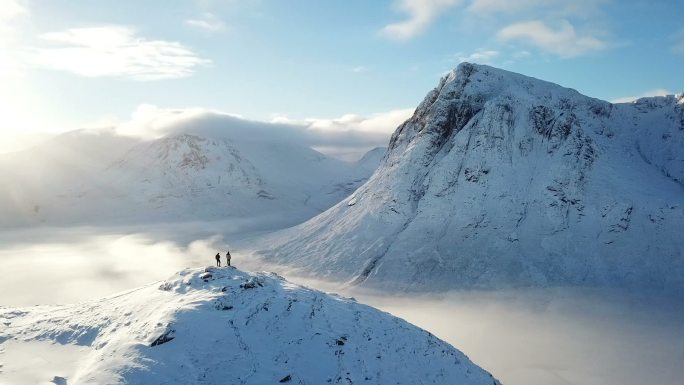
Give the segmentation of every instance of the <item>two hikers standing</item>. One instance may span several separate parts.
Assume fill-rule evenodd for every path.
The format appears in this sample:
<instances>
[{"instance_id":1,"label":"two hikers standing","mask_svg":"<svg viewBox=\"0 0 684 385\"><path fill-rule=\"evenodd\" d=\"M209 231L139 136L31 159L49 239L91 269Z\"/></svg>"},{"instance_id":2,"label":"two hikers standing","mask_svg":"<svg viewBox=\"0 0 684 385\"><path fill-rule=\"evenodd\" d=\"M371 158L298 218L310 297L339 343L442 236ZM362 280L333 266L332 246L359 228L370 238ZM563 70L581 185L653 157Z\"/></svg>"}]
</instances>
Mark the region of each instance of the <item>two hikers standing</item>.
<instances>
[{"instance_id":1,"label":"two hikers standing","mask_svg":"<svg viewBox=\"0 0 684 385\"><path fill-rule=\"evenodd\" d=\"M231 266L231 256L229 251L227 251L226 254L226 266ZM220 257L220 253L217 253L215 256L217 266L220 267L221 265Z\"/></svg>"}]
</instances>

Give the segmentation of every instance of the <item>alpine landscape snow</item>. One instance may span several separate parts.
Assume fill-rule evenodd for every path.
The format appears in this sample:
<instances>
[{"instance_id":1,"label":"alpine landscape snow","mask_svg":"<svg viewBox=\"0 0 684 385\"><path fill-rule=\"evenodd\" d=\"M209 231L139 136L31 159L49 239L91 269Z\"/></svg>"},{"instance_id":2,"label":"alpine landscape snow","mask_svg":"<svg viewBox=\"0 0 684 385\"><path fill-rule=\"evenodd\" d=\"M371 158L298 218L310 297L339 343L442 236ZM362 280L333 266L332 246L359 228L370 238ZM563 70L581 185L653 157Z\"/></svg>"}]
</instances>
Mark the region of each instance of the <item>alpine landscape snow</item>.
<instances>
[{"instance_id":1,"label":"alpine landscape snow","mask_svg":"<svg viewBox=\"0 0 684 385\"><path fill-rule=\"evenodd\" d=\"M684 3L600 0L554 0L210 1L138 1L0 0L0 385L502 385L668 385L684 383L684 75Z\"/></svg>"}]
</instances>

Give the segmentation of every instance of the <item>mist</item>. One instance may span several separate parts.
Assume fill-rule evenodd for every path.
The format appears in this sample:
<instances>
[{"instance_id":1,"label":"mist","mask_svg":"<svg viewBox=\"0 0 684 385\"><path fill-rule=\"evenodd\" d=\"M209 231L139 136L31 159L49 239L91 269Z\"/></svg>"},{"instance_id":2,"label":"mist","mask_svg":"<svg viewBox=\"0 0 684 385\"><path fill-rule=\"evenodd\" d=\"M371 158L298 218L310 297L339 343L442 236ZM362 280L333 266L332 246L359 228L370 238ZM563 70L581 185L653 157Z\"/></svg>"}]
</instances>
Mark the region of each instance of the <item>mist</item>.
<instances>
[{"instance_id":1,"label":"mist","mask_svg":"<svg viewBox=\"0 0 684 385\"><path fill-rule=\"evenodd\" d=\"M328 282L292 275L294 270L283 268L279 272L292 281L325 290L337 292L400 317L428 331L464 352L474 362L489 371L504 384L511 385L601 385L612 384L631 385L680 383L684 377L684 304L680 298L664 296L659 293L604 289L574 288L557 288L481 291L456 291L425 295L387 294L347 286L343 283Z\"/></svg>"},{"instance_id":2,"label":"mist","mask_svg":"<svg viewBox=\"0 0 684 385\"><path fill-rule=\"evenodd\" d=\"M521 385L526 384L562 385L567 384L670 384L680 382L684 375L681 364L684 360L684 312L680 303L639 295L634 296L589 290L559 289L551 292L532 291L478 293L452 293L437 301L424 298L373 298L361 297L363 301L403 318L430 331L465 352L472 360L490 371L505 384Z\"/></svg>"},{"instance_id":3,"label":"mist","mask_svg":"<svg viewBox=\"0 0 684 385\"><path fill-rule=\"evenodd\" d=\"M354 297L358 301L391 313L428 331L452 344L507 385L621 384L626 385L679 383L684 376L684 306L681 299L664 297L654 293L568 288L497 291L461 291L417 296L393 293L381 293L340 283L304 278L289 268L266 263L253 253L239 223L162 224L151 231L114 228L49 228L0 233L0 271L4 272L0 285L0 305L14 307L87 301L152 284L169 277L182 268L214 265L214 253L230 248L234 264L240 269L274 271L297 283Z\"/></svg>"}]
</instances>

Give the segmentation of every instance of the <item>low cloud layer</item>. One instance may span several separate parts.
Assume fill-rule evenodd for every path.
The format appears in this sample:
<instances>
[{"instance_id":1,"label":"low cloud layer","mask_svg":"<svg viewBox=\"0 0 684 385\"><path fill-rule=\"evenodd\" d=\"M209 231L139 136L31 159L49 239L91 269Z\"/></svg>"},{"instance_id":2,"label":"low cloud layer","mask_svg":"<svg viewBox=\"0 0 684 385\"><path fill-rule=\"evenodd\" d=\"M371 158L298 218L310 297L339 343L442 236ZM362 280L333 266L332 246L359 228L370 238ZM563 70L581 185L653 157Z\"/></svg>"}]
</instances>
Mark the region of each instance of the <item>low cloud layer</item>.
<instances>
[{"instance_id":1,"label":"low cloud layer","mask_svg":"<svg viewBox=\"0 0 684 385\"><path fill-rule=\"evenodd\" d=\"M483 64L491 63L494 60L500 56L500 52L495 50L489 50L481 49L469 54L465 54L460 52L454 55L458 62L471 62Z\"/></svg>"},{"instance_id":2,"label":"low cloud layer","mask_svg":"<svg viewBox=\"0 0 684 385\"><path fill-rule=\"evenodd\" d=\"M337 118L326 119L324 118L311 118L300 120L294 120L284 116L279 116L272 119L270 123L276 123L302 126L314 131L318 131L324 133L338 132L345 133L351 133L355 132L387 135L392 133L396 128L413 114L414 110L412 107L407 109L401 109L391 110L387 112L373 114L367 117L355 114L347 114Z\"/></svg>"},{"instance_id":3,"label":"low cloud layer","mask_svg":"<svg viewBox=\"0 0 684 385\"><path fill-rule=\"evenodd\" d=\"M116 132L122 135L151 139L170 134L185 132L195 132L199 134L222 135L243 140L272 140L293 141L313 147L325 153L335 156L341 155L347 160L357 159L364 152L376 147L386 146L391 135L398 126L412 115L414 109L399 109L371 115L366 117L354 114L348 114L338 118L326 119L312 118L300 120L291 119L285 116L274 117L270 122L257 121L245 119L238 115L218 111L199 108L183 109L165 109L150 105L140 105L129 120L116 125Z\"/></svg>"},{"instance_id":4,"label":"low cloud layer","mask_svg":"<svg viewBox=\"0 0 684 385\"><path fill-rule=\"evenodd\" d=\"M648 97L672 95L675 93L665 89L660 88L658 89L650 90L636 96L627 96L621 97L611 100L612 103L627 103L632 102L640 98Z\"/></svg>"},{"instance_id":5,"label":"low cloud layer","mask_svg":"<svg viewBox=\"0 0 684 385\"><path fill-rule=\"evenodd\" d=\"M4 243L4 248L0 250L1 268L5 276L0 287L3 294L1 306L26 306L36 304L50 304L69 303L106 296L159 280L185 267L193 266L199 263L200 255L212 256L215 252L210 246L211 240L197 241L183 246L167 241L156 241L144 234L100 234L83 229L74 229L82 235L77 240L58 230L54 233L63 235L64 239L56 239L38 244Z\"/></svg>"},{"instance_id":6,"label":"low cloud layer","mask_svg":"<svg viewBox=\"0 0 684 385\"><path fill-rule=\"evenodd\" d=\"M359 301L389 312L425 329L455 346L476 363L489 371L504 384L513 385L620 384L624 385L663 384L677 383L684 375L684 369L680 364L682 358L681 339L684 334L684 305L676 298L664 297L657 293L642 293L608 289L554 288L489 291L459 291L421 295L379 293L350 287L345 284L302 278L293 269L270 265L262 268L275 271L294 282L354 297Z\"/></svg>"},{"instance_id":7,"label":"low cloud layer","mask_svg":"<svg viewBox=\"0 0 684 385\"><path fill-rule=\"evenodd\" d=\"M353 114L344 115L338 118L312 118L297 120L282 116L275 117L269 122L245 119L239 115L210 109L198 108L171 109L144 104L137 107L127 120L108 120L89 125L85 131L92 132L102 131L141 140L153 140L170 134L193 133L227 137L243 140L270 140L293 141L315 148L324 153L348 160L355 160L372 148L386 146L391 135L397 127L413 114L414 109L400 109L364 116ZM3 134L8 136L0 147L0 153L19 150L47 140L57 133L26 132L22 134L12 131L8 131Z\"/></svg>"},{"instance_id":8,"label":"low cloud layer","mask_svg":"<svg viewBox=\"0 0 684 385\"><path fill-rule=\"evenodd\" d=\"M354 289L330 282L310 280L291 275L287 268L265 264L248 251L229 243L234 264L241 269L275 271L294 282L325 290L333 290L403 318L449 342L504 383L510 385L616 384L628 385L655 384L677 384L683 376L681 339L684 334L684 308L679 300L654 294L590 289L538 289L488 292L468 291L416 296L407 294L400 296ZM0 270L5 273L0 284L3 306L28 306L36 304L57 304L91 300L166 279L182 268L214 265L213 255L218 251L224 252L226 244L220 236L209 236L211 228L231 230L228 223L200 225L206 233L187 234L189 228L196 230L198 226L169 226L156 233L123 232L119 229L71 228L27 231L0 235Z\"/></svg>"}]
</instances>

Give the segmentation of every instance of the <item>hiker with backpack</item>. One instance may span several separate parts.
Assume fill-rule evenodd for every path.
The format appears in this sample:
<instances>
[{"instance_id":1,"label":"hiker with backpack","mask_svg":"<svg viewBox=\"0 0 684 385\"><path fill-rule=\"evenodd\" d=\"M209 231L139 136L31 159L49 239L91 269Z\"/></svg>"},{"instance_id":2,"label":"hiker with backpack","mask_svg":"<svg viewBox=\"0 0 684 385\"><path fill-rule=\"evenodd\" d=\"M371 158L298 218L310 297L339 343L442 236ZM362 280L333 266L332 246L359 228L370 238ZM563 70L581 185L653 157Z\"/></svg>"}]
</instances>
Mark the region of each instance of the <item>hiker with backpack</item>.
<instances>
[{"instance_id":1,"label":"hiker with backpack","mask_svg":"<svg viewBox=\"0 0 684 385\"><path fill-rule=\"evenodd\" d=\"M217 267L220 267L221 266L220 257L220 253L217 253L215 257L216 261Z\"/></svg>"}]
</instances>

